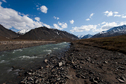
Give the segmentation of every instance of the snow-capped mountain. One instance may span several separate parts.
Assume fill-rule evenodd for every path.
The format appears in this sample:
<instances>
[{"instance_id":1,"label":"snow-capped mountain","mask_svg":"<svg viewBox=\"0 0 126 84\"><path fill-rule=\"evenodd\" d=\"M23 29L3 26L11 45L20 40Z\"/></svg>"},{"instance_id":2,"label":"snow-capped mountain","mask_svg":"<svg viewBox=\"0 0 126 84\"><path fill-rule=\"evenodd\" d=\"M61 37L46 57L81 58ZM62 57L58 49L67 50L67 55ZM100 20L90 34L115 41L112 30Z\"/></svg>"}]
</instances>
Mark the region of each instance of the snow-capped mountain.
<instances>
[{"instance_id":1,"label":"snow-capped mountain","mask_svg":"<svg viewBox=\"0 0 126 84\"><path fill-rule=\"evenodd\" d=\"M86 35L78 35L77 37L80 39L84 36Z\"/></svg>"},{"instance_id":2,"label":"snow-capped mountain","mask_svg":"<svg viewBox=\"0 0 126 84\"><path fill-rule=\"evenodd\" d=\"M90 38L94 35L88 34L86 35L78 35L79 40L80 39L85 39Z\"/></svg>"},{"instance_id":3,"label":"snow-capped mountain","mask_svg":"<svg viewBox=\"0 0 126 84\"><path fill-rule=\"evenodd\" d=\"M20 30L18 33L23 35L24 34L30 31L30 29L23 29L24 30Z\"/></svg>"},{"instance_id":4,"label":"snow-capped mountain","mask_svg":"<svg viewBox=\"0 0 126 84\"><path fill-rule=\"evenodd\" d=\"M126 32L126 25L122 25L124 26L120 26L112 28L108 30L107 31L107 32L112 33L121 32L123 32L121 33Z\"/></svg>"},{"instance_id":5,"label":"snow-capped mountain","mask_svg":"<svg viewBox=\"0 0 126 84\"><path fill-rule=\"evenodd\" d=\"M80 39L85 39L90 38L94 35L88 34L86 35L85 35Z\"/></svg>"},{"instance_id":6,"label":"snow-capped mountain","mask_svg":"<svg viewBox=\"0 0 126 84\"><path fill-rule=\"evenodd\" d=\"M126 34L126 25L121 26L115 27L114 27L106 31L103 31L99 33L94 35L94 36L91 37L93 38L104 37L108 37L121 35Z\"/></svg>"}]
</instances>

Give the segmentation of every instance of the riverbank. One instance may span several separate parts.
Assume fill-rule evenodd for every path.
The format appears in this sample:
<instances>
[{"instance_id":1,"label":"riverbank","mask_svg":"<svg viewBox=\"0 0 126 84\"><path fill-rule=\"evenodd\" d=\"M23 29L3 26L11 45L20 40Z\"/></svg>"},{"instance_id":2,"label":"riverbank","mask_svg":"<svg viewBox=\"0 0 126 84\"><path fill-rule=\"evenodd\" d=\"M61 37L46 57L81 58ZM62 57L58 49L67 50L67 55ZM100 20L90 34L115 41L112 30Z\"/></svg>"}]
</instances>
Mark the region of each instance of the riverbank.
<instances>
[{"instance_id":1,"label":"riverbank","mask_svg":"<svg viewBox=\"0 0 126 84\"><path fill-rule=\"evenodd\" d=\"M20 41L16 40L17 41L13 40L11 41L0 41L0 51L6 51L11 50L24 48L36 46L48 44L53 43L57 43L54 41L29 41L31 40L27 41L22 41L18 40Z\"/></svg>"},{"instance_id":2,"label":"riverbank","mask_svg":"<svg viewBox=\"0 0 126 84\"><path fill-rule=\"evenodd\" d=\"M63 55L65 51L69 49L69 46L70 44L66 42L62 42L62 43L53 44L49 44L37 46L27 48L19 49L8 51L0 52L0 68L1 66L0 73L1 73L0 76L1 80L0 78L0 84L6 83L7 84L18 84L21 79L25 76L25 72L31 70L31 68L34 72L36 70L41 66L46 66L46 64L42 62L45 58L47 59L53 56L58 56L58 58L62 57L62 55Z\"/></svg>"},{"instance_id":3,"label":"riverbank","mask_svg":"<svg viewBox=\"0 0 126 84\"><path fill-rule=\"evenodd\" d=\"M43 63L45 63L45 66L40 66L39 69L26 71L24 75L23 76L20 72L19 77L23 78L22 79L20 82L22 84L44 84L44 83L49 84L53 83L58 84L100 84L98 83L107 84L115 84L126 83L125 79L126 77L126 62L125 64L126 59L126 55L122 53L114 51L110 51L96 47L90 46L91 45L80 44L76 42L72 42L71 44L71 48L60 58L57 57L59 56L52 56L49 58L44 60Z\"/></svg>"}]
</instances>

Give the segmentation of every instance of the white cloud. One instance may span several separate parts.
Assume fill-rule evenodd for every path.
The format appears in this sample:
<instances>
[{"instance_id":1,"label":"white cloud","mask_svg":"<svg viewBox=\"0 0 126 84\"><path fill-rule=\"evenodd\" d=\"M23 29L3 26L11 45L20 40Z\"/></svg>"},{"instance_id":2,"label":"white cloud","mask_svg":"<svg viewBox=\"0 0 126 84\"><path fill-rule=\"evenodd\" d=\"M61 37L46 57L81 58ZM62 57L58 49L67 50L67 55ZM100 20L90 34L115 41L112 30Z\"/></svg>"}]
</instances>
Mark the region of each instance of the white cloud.
<instances>
[{"instance_id":1,"label":"white cloud","mask_svg":"<svg viewBox=\"0 0 126 84\"><path fill-rule=\"evenodd\" d=\"M122 16L117 13L119 12L113 12L114 16L115 17L120 17Z\"/></svg>"},{"instance_id":2,"label":"white cloud","mask_svg":"<svg viewBox=\"0 0 126 84\"><path fill-rule=\"evenodd\" d=\"M89 18L91 18L94 14L95 13L91 13Z\"/></svg>"},{"instance_id":3,"label":"white cloud","mask_svg":"<svg viewBox=\"0 0 126 84\"><path fill-rule=\"evenodd\" d=\"M121 15L114 15L114 17L121 17Z\"/></svg>"},{"instance_id":4,"label":"white cloud","mask_svg":"<svg viewBox=\"0 0 126 84\"><path fill-rule=\"evenodd\" d=\"M113 16L113 12L111 11L105 11L104 13L107 17L112 16Z\"/></svg>"},{"instance_id":5,"label":"white cloud","mask_svg":"<svg viewBox=\"0 0 126 84\"><path fill-rule=\"evenodd\" d=\"M117 11L113 13L117 15L119 13Z\"/></svg>"},{"instance_id":6,"label":"white cloud","mask_svg":"<svg viewBox=\"0 0 126 84\"><path fill-rule=\"evenodd\" d=\"M35 17L36 22L37 21L40 21L40 18L39 17Z\"/></svg>"},{"instance_id":7,"label":"white cloud","mask_svg":"<svg viewBox=\"0 0 126 84\"><path fill-rule=\"evenodd\" d=\"M91 19L87 18L86 21L89 21Z\"/></svg>"},{"instance_id":8,"label":"white cloud","mask_svg":"<svg viewBox=\"0 0 126 84\"><path fill-rule=\"evenodd\" d=\"M126 18L121 15L119 15L117 11L115 12L109 11L105 11L104 13L107 17L112 16L117 17L121 17L122 16L122 18Z\"/></svg>"},{"instance_id":9,"label":"white cloud","mask_svg":"<svg viewBox=\"0 0 126 84\"><path fill-rule=\"evenodd\" d=\"M59 18L60 17L57 17L57 21Z\"/></svg>"},{"instance_id":10,"label":"white cloud","mask_svg":"<svg viewBox=\"0 0 126 84\"><path fill-rule=\"evenodd\" d=\"M53 18L58 20L59 18L60 17L56 17L54 16Z\"/></svg>"},{"instance_id":11,"label":"white cloud","mask_svg":"<svg viewBox=\"0 0 126 84\"><path fill-rule=\"evenodd\" d=\"M5 0L1 0L6 3L8 1Z\"/></svg>"},{"instance_id":12,"label":"white cloud","mask_svg":"<svg viewBox=\"0 0 126 84\"><path fill-rule=\"evenodd\" d=\"M109 11L105 11L104 13L107 17L112 16L117 17L126 18L126 15L122 14L123 15L118 14L117 10L116 12Z\"/></svg>"},{"instance_id":13,"label":"white cloud","mask_svg":"<svg viewBox=\"0 0 126 84\"><path fill-rule=\"evenodd\" d=\"M126 25L126 21L122 22L121 21L119 25L121 26L122 25Z\"/></svg>"},{"instance_id":14,"label":"white cloud","mask_svg":"<svg viewBox=\"0 0 126 84\"><path fill-rule=\"evenodd\" d=\"M26 29L31 29L42 26L47 25L49 28L49 25L45 24L42 22L41 23L39 19L35 19L38 21L35 21L28 17L28 15L22 14L21 13L14 10L10 8L3 8L0 4L0 24L1 24L7 28L9 29L13 27L19 30Z\"/></svg>"},{"instance_id":15,"label":"white cloud","mask_svg":"<svg viewBox=\"0 0 126 84\"><path fill-rule=\"evenodd\" d=\"M72 27L72 30L69 31L73 32L81 32L86 31L95 30L97 26L98 25L83 25L79 27Z\"/></svg>"},{"instance_id":16,"label":"white cloud","mask_svg":"<svg viewBox=\"0 0 126 84\"><path fill-rule=\"evenodd\" d=\"M100 28L97 28L92 31L96 32L100 32L105 31L113 27L117 26L119 25L115 22L102 22Z\"/></svg>"},{"instance_id":17,"label":"white cloud","mask_svg":"<svg viewBox=\"0 0 126 84\"><path fill-rule=\"evenodd\" d=\"M58 22L58 24L53 24L54 28L62 30L65 28L67 28L67 23L61 22L63 23Z\"/></svg>"},{"instance_id":18,"label":"white cloud","mask_svg":"<svg viewBox=\"0 0 126 84\"><path fill-rule=\"evenodd\" d=\"M126 25L126 22L119 22L121 23L113 22L106 22L105 21L103 25L103 21L101 24L102 24L101 28L100 26L100 28L97 28L93 31L96 32L100 32L105 31L111 28L118 26Z\"/></svg>"},{"instance_id":19,"label":"white cloud","mask_svg":"<svg viewBox=\"0 0 126 84\"><path fill-rule=\"evenodd\" d=\"M47 7L43 5L43 6L40 7L41 12L46 13L47 13L48 8Z\"/></svg>"},{"instance_id":20,"label":"white cloud","mask_svg":"<svg viewBox=\"0 0 126 84\"><path fill-rule=\"evenodd\" d=\"M74 22L74 20L70 20L70 23L73 24Z\"/></svg>"},{"instance_id":21,"label":"white cloud","mask_svg":"<svg viewBox=\"0 0 126 84\"><path fill-rule=\"evenodd\" d=\"M122 16L122 18L126 18L126 16Z\"/></svg>"},{"instance_id":22,"label":"white cloud","mask_svg":"<svg viewBox=\"0 0 126 84\"><path fill-rule=\"evenodd\" d=\"M94 14L95 13L91 13L89 17L89 18L86 19L86 21L89 21Z\"/></svg>"},{"instance_id":23,"label":"white cloud","mask_svg":"<svg viewBox=\"0 0 126 84\"><path fill-rule=\"evenodd\" d=\"M103 26L101 28L106 30L111 28L118 25L117 24L116 22L112 22L108 23L110 22L105 22Z\"/></svg>"},{"instance_id":24,"label":"white cloud","mask_svg":"<svg viewBox=\"0 0 126 84\"><path fill-rule=\"evenodd\" d=\"M58 23L61 27L62 29L67 28L67 23L61 22L63 23L58 22Z\"/></svg>"},{"instance_id":25,"label":"white cloud","mask_svg":"<svg viewBox=\"0 0 126 84\"><path fill-rule=\"evenodd\" d=\"M111 28L118 26L126 25L126 21L118 23L116 22L103 22L97 25L83 25L79 27L71 27L73 28L69 31L74 32L79 32L90 31L98 33L99 32L105 31Z\"/></svg>"},{"instance_id":26,"label":"white cloud","mask_svg":"<svg viewBox=\"0 0 126 84\"><path fill-rule=\"evenodd\" d=\"M103 22L100 24L105 24L107 22Z\"/></svg>"},{"instance_id":27,"label":"white cloud","mask_svg":"<svg viewBox=\"0 0 126 84\"><path fill-rule=\"evenodd\" d=\"M100 26L100 24L97 25Z\"/></svg>"},{"instance_id":28,"label":"white cloud","mask_svg":"<svg viewBox=\"0 0 126 84\"><path fill-rule=\"evenodd\" d=\"M43 23L44 26L48 28L51 28L51 26Z\"/></svg>"},{"instance_id":29,"label":"white cloud","mask_svg":"<svg viewBox=\"0 0 126 84\"><path fill-rule=\"evenodd\" d=\"M59 24L53 24L54 28L58 29L62 29L57 25Z\"/></svg>"}]
</instances>

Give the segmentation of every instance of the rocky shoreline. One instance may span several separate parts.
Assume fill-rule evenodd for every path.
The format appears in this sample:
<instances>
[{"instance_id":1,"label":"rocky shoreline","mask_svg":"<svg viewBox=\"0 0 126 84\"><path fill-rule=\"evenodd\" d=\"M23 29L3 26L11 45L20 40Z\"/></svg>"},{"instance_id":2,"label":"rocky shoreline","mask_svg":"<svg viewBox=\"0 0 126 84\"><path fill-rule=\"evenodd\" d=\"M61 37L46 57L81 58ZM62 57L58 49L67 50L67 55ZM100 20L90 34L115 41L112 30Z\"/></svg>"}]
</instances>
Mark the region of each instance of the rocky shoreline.
<instances>
[{"instance_id":1,"label":"rocky shoreline","mask_svg":"<svg viewBox=\"0 0 126 84\"><path fill-rule=\"evenodd\" d=\"M75 42L74 41L71 45L70 49L68 51L64 53L64 55L60 58L57 56L52 56L49 58L44 60L43 63L46 65L44 66L40 66L38 69L34 70L29 70L24 73L19 73L19 75L18 77L22 78L20 82L18 83L23 84L118 84L122 83L125 84L126 82L126 55L122 53L114 51L110 51L103 49L95 47L89 46L90 45L79 44ZM8 84L10 84L9 82Z\"/></svg>"}]
</instances>

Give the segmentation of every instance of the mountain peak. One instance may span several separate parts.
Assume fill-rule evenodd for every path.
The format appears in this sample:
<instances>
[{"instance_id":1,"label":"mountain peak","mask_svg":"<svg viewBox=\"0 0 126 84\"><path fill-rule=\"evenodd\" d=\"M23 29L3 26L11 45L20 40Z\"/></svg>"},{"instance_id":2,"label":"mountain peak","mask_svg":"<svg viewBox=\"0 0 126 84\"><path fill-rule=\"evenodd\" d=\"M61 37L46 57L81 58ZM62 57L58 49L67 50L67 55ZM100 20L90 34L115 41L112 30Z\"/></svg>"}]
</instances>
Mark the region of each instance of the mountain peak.
<instances>
[{"instance_id":1,"label":"mountain peak","mask_svg":"<svg viewBox=\"0 0 126 84\"><path fill-rule=\"evenodd\" d=\"M104 37L108 37L121 35L126 34L126 25L121 25L123 26L114 27L106 31L103 31L99 33L94 35L92 38Z\"/></svg>"},{"instance_id":2,"label":"mountain peak","mask_svg":"<svg viewBox=\"0 0 126 84\"><path fill-rule=\"evenodd\" d=\"M58 29L53 29L45 27L38 27L40 28L36 28L31 30L23 35L20 36L19 39L23 39L34 40L64 40L62 39L67 40L73 40L78 39L75 35L65 32L67 31L56 30Z\"/></svg>"},{"instance_id":3,"label":"mountain peak","mask_svg":"<svg viewBox=\"0 0 126 84\"><path fill-rule=\"evenodd\" d=\"M77 37L80 39L84 39L91 38L93 36L90 34L86 34L88 35L81 35Z\"/></svg>"}]
</instances>

